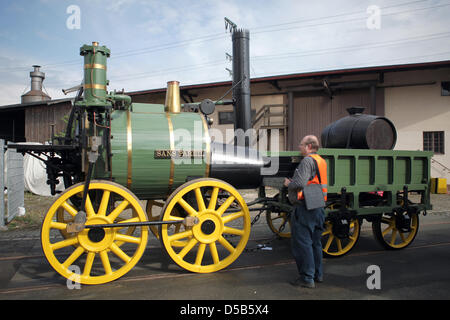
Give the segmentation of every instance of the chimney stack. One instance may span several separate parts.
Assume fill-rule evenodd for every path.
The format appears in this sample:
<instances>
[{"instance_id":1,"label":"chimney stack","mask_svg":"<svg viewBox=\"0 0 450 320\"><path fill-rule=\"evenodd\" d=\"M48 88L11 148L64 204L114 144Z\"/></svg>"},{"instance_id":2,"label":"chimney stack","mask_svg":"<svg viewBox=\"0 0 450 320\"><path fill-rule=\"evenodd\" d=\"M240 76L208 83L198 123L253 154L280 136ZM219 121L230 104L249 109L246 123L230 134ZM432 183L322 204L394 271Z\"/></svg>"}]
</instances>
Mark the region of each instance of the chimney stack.
<instances>
[{"instance_id":1,"label":"chimney stack","mask_svg":"<svg viewBox=\"0 0 450 320\"><path fill-rule=\"evenodd\" d=\"M51 99L49 96L42 91L42 85L43 81L45 78L45 73L44 73L39 70L40 66L36 65L33 65L34 71L30 72L31 84L31 90L25 94L21 96L21 103L26 103L40 101L46 101Z\"/></svg>"}]
</instances>

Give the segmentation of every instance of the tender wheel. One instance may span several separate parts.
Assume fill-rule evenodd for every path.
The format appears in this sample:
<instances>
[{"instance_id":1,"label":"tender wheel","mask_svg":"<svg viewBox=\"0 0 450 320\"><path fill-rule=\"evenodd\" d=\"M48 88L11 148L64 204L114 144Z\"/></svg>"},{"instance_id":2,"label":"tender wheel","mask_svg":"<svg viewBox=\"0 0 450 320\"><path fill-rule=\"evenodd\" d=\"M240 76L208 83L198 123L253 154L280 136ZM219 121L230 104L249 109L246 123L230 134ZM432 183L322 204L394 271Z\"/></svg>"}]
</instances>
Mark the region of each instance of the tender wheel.
<instances>
[{"instance_id":1,"label":"tender wheel","mask_svg":"<svg viewBox=\"0 0 450 320\"><path fill-rule=\"evenodd\" d=\"M417 235L419 227L419 217L417 213L411 214L412 215L396 213L394 214L382 214L379 219L374 220L372 223L372 229L376 240L385 248L391 250L396 250L405 248L411 244Z\"/></svg>"},{"instance_id":2,"label":"tender wheel","mask_svg":"<svg viewBox=\"0 0 450 320\"><path fill-rule=\"evenodd\" d=\"M147 227L136 227L134 235L128 234L130 228L115 228L93 229L86 228L78 233L66 233L67 238L63 240L53 238L53 230L66 230L67 223L56 220L61 208L74 217L77 213L77 209L68 201L70 197L83 193L84 183L79 183L69 188L62 193L49 209L43 223L41 231L41 241L44 254L49 263L58 273L67 278L83 284L100 284L115 280L125 274L136 265L143 253L147 244L148 232ZM86 200L85 211L87 215L86 225L99 224L104 224L147 221L146 215L135 195L125 188L113 182L93 180L89 186L90 190L97 190L102 192L99 208L95 211L89 195ZM79 275L72 271L71 265L79 266L81 274ZM120 248L120 244L126 244L126 252Z\"/></svg>"},{"instance_id":3,"label":"tender wheel","mask_svg":"<svg viewBox=\"0 0 450 320\"><path fill-rule=\"evenodd\" d=\"M246 246L250 233L250 215L247 205L237 190L227 183L216 179L202 178L185 183L172 193L167 200L163 210L162 221L182 220L184 215L199 219L195 225L182 230L174 225L163 225L159 226L160 234L160 239L165 250L175 263L181 267L192 272L207 273L218 271L233 263L240 255ZM209 201L205 202L205 195L212 190ZM176 206L182 208L183 212L176 211Z\"/></svg>"},{"instance_id":4,"label":"tender wheel","mask_svg":"<svg viewBox=\"0 0 450 320\"><path fill-rule=\"evenodd\" d=\"M291 234L290 215L285 212L275 212L267 211L266 214L266 220L268 225L272 232L283 238L290 238Z\"/></svg>"},{"instance_id":5,"label":"tender wheel","mask_svg":"<svg viewBox=\"0 0 450 320\"><path fill-rule=\"evenodd\" d=\"M339 257L344 255L348 253L356 244L359 238L360 232L360 221L356 218L351 220L348 224L338 224L328 219L325 223L325 229L322 235L322 241L323 253L325 257Z\"/></svg>"}]
</instances>

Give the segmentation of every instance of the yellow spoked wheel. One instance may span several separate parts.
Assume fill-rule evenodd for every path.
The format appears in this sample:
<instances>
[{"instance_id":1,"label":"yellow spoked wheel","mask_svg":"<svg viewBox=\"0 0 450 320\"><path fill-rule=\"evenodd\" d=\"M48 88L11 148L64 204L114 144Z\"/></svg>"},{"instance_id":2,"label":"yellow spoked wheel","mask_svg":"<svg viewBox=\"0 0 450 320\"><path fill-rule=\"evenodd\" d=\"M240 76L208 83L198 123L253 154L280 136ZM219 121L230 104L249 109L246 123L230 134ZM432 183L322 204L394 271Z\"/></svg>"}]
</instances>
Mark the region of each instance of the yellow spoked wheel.
<instances>
[{"instance_id":1,"label":"yellow spoked wheel","mask_svg":"<svg viewBox=\"0 0 450 320\"><path fill-rule=\"evenodd\" d=\"M112 281L122 276L135 266L144 252L147 243L148 233L147 227L134 227L134 235L129 234L130 228L86 228L78 233L66 233L67 237L63 240L54 236L53 230L66 230L67 226L66 222L57 221L57 216L62 208L73 217L79 212L68 200L72 196L83 193L84 183L79 183L65 190L57 199L49 209L43 223L41 231L41 242L45 257L53 268L64 277L83 284L99 284ZM146 215L135 195L125 188L114 182L94 180L90 183L89 189L102 191L101 201L96 211L88 194L86 201L85 210L87 217L85 225L139 222L147 221ZM124 243L126 248L120 248ZM78 268L80 274L76 273Z\"/></svg>"},{"instance_id":2,"label":"yellow spoked wheel","mask_svg":"<svg viewBox=\"0 0 450 320\"><path fill-rule=\"evenodd\" d=\"M322 234L322 241L323 253L325 257L339 257L344 255L348 253L356 244L359 238L360 232L360 221L356 218L351 220L348 226L345 225L338 229L338 227L333 225L333 223L330 219L325 222L325 229Z\"/></svg>"},{"instance_id":3,"label":"yellow spoked wheel","mask_svg":"<svg viewBox=\"0 0 450 320\"><path fill-rule=\"evenodd\" d=\"M290 238L291 236L290 216L285 212L275 212L267 211L266 214L266 220L268 225L272 232L283 238Z\"/></svg>"},{"instance_id":4,"label":"yellow spoked wheel","mask_svg":"<svg viewBox=\"0 0 450 320\"><path fill-rule=\"evenodd\" d=\"M214 272L223 269L235 261L240 255L246 246L250 233L250 215L247 205L237 190L227 183L216 179L202 178L185 183L172 193L166 202L163 211L162 221L183 220L185 215L196 221L193 226L180 229L174 224L160 226L160 239L165 250L177 265L191 272L204 273ZM211 188L212 191L208 202L205 196ZM175 210L175 206L180 206L184 212L180 213ZM221 197L224 201L218 201ZM186 199L194 199L192 201Z\"/></svg>"},{"instance_id":5,"label":"yellow spoked wheel","mask_svg":"<svg viewBox=\"0 0 450 320\"><path fill-rule=\"evenodd\" d=\"M405 248L411 244L417 235L419 227L419 217L416 213L412 215L395 213L396 214L384 214L378 219L372 222L372 227L373 233L376 239L385 249L396 250Z\"/></svg>"}]
</instances>

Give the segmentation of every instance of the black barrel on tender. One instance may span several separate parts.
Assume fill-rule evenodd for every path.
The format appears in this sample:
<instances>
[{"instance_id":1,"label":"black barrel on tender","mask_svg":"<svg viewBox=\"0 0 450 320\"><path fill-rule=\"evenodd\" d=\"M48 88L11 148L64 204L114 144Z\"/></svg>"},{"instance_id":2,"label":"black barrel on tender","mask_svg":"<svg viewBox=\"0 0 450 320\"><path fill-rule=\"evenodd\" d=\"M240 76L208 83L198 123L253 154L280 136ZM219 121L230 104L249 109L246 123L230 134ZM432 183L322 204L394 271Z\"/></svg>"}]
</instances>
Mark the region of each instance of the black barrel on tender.
<instances>
[{"instance_id":1,"label":"black barrel on tender","mask_svg":"<svg viewBox=\"0 0 450 320\"><path fill-rule=\"evenodd\" d=\"M347 109L350 115L340 119L329 125L322 131L321 138L322 147L327 148L340 148L363 149L386 149L390 150L395 147L397 136L396 130L392 122L386 118L374 115L362 114L364 108L356 107Z\"/></svg>"}]
</instances>

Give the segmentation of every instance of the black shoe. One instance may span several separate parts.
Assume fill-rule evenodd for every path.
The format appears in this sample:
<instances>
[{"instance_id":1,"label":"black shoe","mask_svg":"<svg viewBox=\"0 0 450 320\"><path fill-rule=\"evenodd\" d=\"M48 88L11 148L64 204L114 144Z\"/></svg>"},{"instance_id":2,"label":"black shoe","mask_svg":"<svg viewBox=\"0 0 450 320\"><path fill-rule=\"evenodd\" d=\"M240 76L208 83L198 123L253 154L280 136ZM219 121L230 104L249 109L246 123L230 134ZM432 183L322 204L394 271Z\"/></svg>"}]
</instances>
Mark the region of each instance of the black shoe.
<instances>
[{"instance_id":1,"label":"black shoe","mask_svg":"<svg viewBox=\"0 0 450 320\"><path fill-rule=\"evenodd\" d=\"M289 282L292 286L297 287L314 288L315 288L315 286L314 282L307 282L300 278L298 278L294 280Z\"/></svg>"},{"instance_id":2,"label":"black shoe","mask_svg":"<svg viewBox=\"0 0 450 320\"><path fill-rule=\"evenodd\" d=\"M315 276L314 281L318 283L322 283L323 281L323 277L316 277Z\"/></svg>"}]
</instances>

